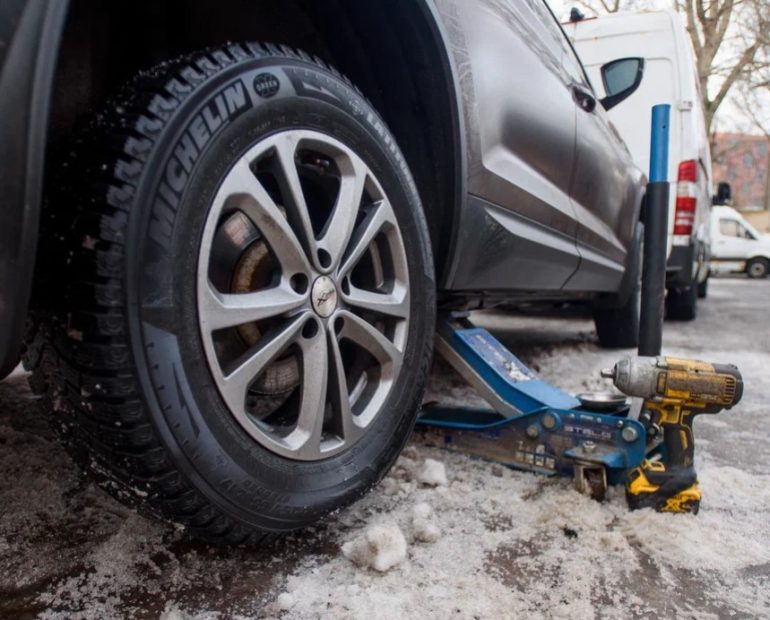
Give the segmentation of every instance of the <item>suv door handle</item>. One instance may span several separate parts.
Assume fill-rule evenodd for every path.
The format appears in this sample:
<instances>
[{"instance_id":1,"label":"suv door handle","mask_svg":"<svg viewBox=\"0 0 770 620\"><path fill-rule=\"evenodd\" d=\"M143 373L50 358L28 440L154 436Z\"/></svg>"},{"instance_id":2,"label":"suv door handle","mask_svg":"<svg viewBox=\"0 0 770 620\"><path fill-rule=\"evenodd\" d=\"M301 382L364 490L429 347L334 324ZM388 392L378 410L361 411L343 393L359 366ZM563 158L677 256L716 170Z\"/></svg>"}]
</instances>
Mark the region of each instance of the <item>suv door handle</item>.
<instances>
[{"instance_id":1,"label":"suv door handle","mask_svg":"<svg viewBox=\"0 0 770 620\"><path fill-rule=\"evenodd\" d=\"M595 110L597 101L593 94L581 86L573 85L572 88L573 97L581 109L589 114Z\"/></svg>"}]
</instances>

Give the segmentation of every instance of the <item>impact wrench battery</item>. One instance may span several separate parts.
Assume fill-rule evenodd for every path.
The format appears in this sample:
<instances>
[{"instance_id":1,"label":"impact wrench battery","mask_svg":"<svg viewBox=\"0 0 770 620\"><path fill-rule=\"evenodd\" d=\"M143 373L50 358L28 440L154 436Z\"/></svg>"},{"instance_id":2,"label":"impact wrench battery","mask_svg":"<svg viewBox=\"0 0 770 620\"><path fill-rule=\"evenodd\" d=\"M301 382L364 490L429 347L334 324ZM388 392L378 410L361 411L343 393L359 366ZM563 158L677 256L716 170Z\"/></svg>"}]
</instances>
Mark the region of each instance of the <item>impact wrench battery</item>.
<instances>
[{"instance_id":1,"label":"impact wrench battery","mask_svg":"<svg viewBox=\"0 0 770 620\"><path fill-rule=\"evenodd\" d=\"M662 512L698 512L701 495L693 463L694 449L692 423L695 416L701 414L713 414L732 407L740 401L743 391L742 377L736 366L725 364L711 364L699 361L669 357L640 357L620 360L612 369L602 371L602 375L613 380L616 387L625 394L644 399L640 419L647 427L651 437L662 430L666 456L660 460L646 460L630 473L626 486L626 495L630 509L650 507Z\"/></svg>"}]
</instances>

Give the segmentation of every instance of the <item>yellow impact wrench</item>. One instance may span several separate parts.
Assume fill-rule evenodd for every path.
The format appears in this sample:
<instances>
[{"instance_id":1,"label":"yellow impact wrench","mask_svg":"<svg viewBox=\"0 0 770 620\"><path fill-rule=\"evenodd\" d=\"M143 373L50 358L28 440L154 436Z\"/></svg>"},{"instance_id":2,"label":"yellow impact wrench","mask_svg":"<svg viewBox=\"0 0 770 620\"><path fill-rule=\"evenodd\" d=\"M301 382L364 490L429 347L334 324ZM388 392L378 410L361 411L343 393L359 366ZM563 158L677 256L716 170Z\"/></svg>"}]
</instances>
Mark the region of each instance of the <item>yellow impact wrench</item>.
<instances>
[{"instance_id":1,"label":"yellow impact wrench","mask_svg":"<svg viewBox=\"0 0 770 620\"><path fill-rule=\"evenodd\" d=\"M630 473L626 486L627 501L631 509L650 507L661 512L698 513L701 495L693 463L694 447L692 423L695 416L701 414L715 414L738 403L743 395L743 379L736 366L729 364L711 364L699 361L669 357L638 357L624 359L615 364L614 368L602 371L602 376L613 379L615 386L626 395L644 398L640 419L647 420L650 430L662 429L665 448L665 461L646 460Z\"/></svg>"}]
</instances>

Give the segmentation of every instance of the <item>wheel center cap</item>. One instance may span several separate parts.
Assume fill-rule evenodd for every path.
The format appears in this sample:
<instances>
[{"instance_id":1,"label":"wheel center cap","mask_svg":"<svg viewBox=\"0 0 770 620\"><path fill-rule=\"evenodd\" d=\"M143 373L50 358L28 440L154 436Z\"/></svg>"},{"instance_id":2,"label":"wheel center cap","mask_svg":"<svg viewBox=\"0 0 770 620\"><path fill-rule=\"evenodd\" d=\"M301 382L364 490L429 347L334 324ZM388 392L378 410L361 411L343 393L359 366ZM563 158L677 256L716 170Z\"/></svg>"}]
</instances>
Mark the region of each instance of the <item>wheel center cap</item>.
<instances>
[{"instance_id":1,"label":"wheel center cap","mask_svg":"<svg viewBox=\"0 0 770 620\"><path fill-rule=\"evenodd\" d=\"M318 315L324 318L328 317L333 313L337 306L337 289L332 279L326 276L319 276L313 284L311 294L312 304L315 311Z\"/></svg>"}]
</instances>

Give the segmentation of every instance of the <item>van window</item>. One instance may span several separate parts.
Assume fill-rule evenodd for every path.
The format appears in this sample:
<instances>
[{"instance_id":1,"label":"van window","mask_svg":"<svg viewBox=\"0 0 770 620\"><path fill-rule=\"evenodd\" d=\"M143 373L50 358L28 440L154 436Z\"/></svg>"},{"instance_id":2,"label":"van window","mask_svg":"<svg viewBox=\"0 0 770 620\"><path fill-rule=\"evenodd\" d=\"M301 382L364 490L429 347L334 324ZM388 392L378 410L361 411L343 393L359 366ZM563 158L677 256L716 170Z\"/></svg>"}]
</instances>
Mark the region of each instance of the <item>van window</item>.
<instances>
[{"instance_id":1,"label":"van window","mask_svg":"<svg viewBox=\"0 0 770 620\"><path fill-rule=\"evenodd\" d=\"M641 64L643 67L643 59L639 58L627 58L617 60L606 64L602 66L602 75L606 93L610 96L614 95L629 88L637 82Z\"/></svg>"},{"instance_id":2,"label":"van window","mask_svg":"<svg viewBox=\"0 0 770 620\"><path fill-rule=\"evenodd\" d=\"M737 237L737 228L738 224L737 221L730 219L720 219L720 234L727 236Z\"/></svg>"},{"instance_id":3,"label":"van window","mask_svg":"<svg viewBox=\"0 0 770 620\"><path fill-rule=\"evenodd\" d=\"M738 221L733 219L720 219L720 231L722 235L727 236L753 240L755 240L755 236Z\"/></svg>"}]
</instances>

